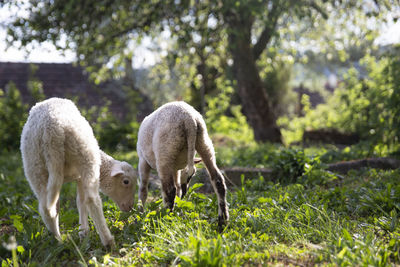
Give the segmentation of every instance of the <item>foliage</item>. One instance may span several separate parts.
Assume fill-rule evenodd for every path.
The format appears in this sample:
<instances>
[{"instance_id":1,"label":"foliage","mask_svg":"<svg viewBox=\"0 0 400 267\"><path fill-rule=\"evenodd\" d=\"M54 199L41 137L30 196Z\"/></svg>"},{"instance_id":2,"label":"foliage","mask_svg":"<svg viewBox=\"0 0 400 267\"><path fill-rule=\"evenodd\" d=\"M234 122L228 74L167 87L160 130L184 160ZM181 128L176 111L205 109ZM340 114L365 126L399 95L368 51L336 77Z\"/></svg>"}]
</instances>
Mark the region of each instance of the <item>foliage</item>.
<instances>
[{"instance_id":1,"label":"foliage","mask_svg":"<svg viewBox=\"0 0 400 267\"><path fill-rule=\"evenodd\" d=\"M185 200L176 199L176 210L169 214L163 209L159 190L153 192L152 199L143 213L134 210L128 213L120 212L115 204L105 197L103 203L106 220L116 239L117 247L111 251L104 249L92 224L89 236L80 241L78 234L78 214L75 204L76 189L72 183L64 185L61 197L60 225L64 242L58 243L45 227L38 213L36 200L23 176L20 154L11 152L0 156L0 243L0 258L3 266L11 266L14 258L21 266L34 265L140 265L225 266L262 265L336 265L340 266L359 265L385 266L400 264L399 246L400 226L398 222L400 210L400 174L399 170L391 171L366 170L359 172L351 172L342 179L330 176L317 165L299 180L284 184L268 182L264 177L255 177L245 181L242 190L228 192L230 206L230 222L221 234L217 231L217 214L215 194L208 195L197 192L200 183L191 187ZM286 151L288 156L272 156L271 160L308 161L300 151Z\"/></svg>"},{"instance_id":2,"label":"foliage","mask_svg":"<svg viewBox=\"0 0 400 267\"><path fill-rule=\"evenodd\" d=\"M195 4L190 1L169 1L157 2L139 1L134 4L125 0L114 2L97 3L96 1L39 1L31 0L29 10L30 16L15 18L13 25L9 25L9 35L12 41L21 41L21 45L25 46L34 40L42 42L46 40L53 42L60 49L71 48L77 52L77 56L82 63L86 63L93 68L104 70L105 65L109 64L116 67L123 62L123 58L131 53L128 47L133 47L132 38L140 41L144 33L155 36L165 28L169 28L170 32L177 38L180 45L184 46L188 49L205 42L211 50L213 46L213 41L218 42L222 26L227 27L223 23L221 15L230 9L250 8L242 1L221 3L212 1L200 2ZM268 11L268 3L259 3L251 9L259 16ZM64 32L67 42L61 42L59 32ZM214 26L210 27L208 18L214 18ZM15 0L14 5L18 7L20 3ZM51 17L53 23L45 22ZM210 38L204 39L206 33ZM275 1L268 1L272 5ZM205 49L204 44L200 49ZM201 41L196 41L200 37Z\"/></svg>"},{"instance_id":3,"label":"foliage","mask_svg":"<svg viewBox=\"0 0 400 267\"><path fill-rule=\"evenodd\" d=\"M344 132L356 132L365 140L369 142L370 146L369 151L373 153L387 154L397 150L400 136L399 128L400 122L398 118L400 101L398 96L400 92L399 65L400 60L399 57L384 57L377 62L372 56L366 56L361 62L366 71L366 75L362 75L356 68L351 68L345 76L342 85L326 103L318 106L314 109L310 109L308 99L304 98L302 102L304 105L305 117L289 119L284 117L280 119L280 125L286 127L284 134L287 138L288 143L301 140L302 131L311 129L330 128L339 129Z\"/></svg>"},{"instance_id":4,"label":"foliage","mask_svg":"<svg viewBox=\"0 0 400 267\"><path fill-rule=\"evenodd\" d=\"M238 105L232 105L230 101L233 90L229 83L222 78L218 78L216 81L217 87L220 88L220 93L214 97L207 97L208 108L205 116L208 129L211 135L216 134L222 135L226 138L232 139L237 144L254 141L253 133L248 124L245 117L241 112L241 107ZM227 115L231 112L230 116Z\"/></svg>"},{"instance_id":5,"label":"foliage","mask_svg":"<svg viewBox=\"0 0 400 267\"><path fill-rule=\"evenodd\" d=\"M171 101L179 100L183 100L193 104L191 100L189 89L192 83L198 83L198 79L191 55L183 55L178 57L176 56L168 55L161 58L159 62L147 70L143 72L142 76L137 81L138 86L143 89L150 98L156 107Z\"/></svg>"},{"instance_id":6,"label":"foliage","mask_svg":"<svg viewBox=\"0 0 400 267\"><path fill-rule=\"evenodd\" d=\"M93 106L89 109L81 108L81 112L84 117L89 121L100 147L105 150L109 151L124 150L132 150L136 148L137 136L139 125L135 120L126 122L120 120L115 117L109 109L109 104L100 107L98 106Z\"/></svg>"},{"instance_id":7,"label":"foliage","mask_svg":"<svg viewBox=\"0 0 400 267\"><path fill-rule=\"evenodd\" d=\"M0 88L0 142L2 145L2 149L11 150L19 149L21 132L28 115L28 105L23 103L23 99L19 90L13 82L9 82L6 86L4 91ZM29 65L29 74L27 84L27 88L32 97L33 102L29 103L32 107L37 102L44 100L45 98L43 91L43 86L41 81L35 77L35 73L38 67L33 64Z\"/></svg>"},{"instance_id":8,"label":"foliage","mask_svg":"<svg viewBox=\"0 0 400 267\"><path fill-rule=\"evenodd\" d=\"M365 1L350 1L346 3L351 6L341 9L331 9L328 19L315 18L309 23L303 23L300 18L293 18L293 23L288 27L282 31L280 40L283 40L282 46L286 46L295 51L292 55L295 57L295 65L292 82L294 86L302 85L312 91L317 91L323 94L327 81L327 75L337 76L340 81L342 76L352 65L356 64L367 54L380 55L378 42L377 42L379 35L382 34L382 25L390 21L390 17L385 11L384 2L374 2L379 6L369 5L367 6ZM329 85L335 87L336 80ZM357 5L361 5L362 9L353 7ZM383 12L376 13L376 9ZM314 30L309 30L310 25ZM392 7L396 6L395 2Z\"/></svg>"},{"instance_id":9,"label":"foliage","mask_svg":"<svg viewBox=\"0 0 400 267\"><path fill-rule=\"evenodd\" d=\"M34 64L30 64L29 67L29 75L27 83L27 87L32 97L32 101L31 106L38 102L45 100L46 96L45 98L43 87L43 83L35 76L37 69L38 71L38 66Z\"/></svg>"},{"instance_id":10,"label":"foliage","mask_svg":"<svg viewBox=\"0 0 400 267\"><path fill-rule=\"evenodd\" d=\"M283 81L278 72L269 72L265 85L260 78L262 72L257 64L260 60L262 65L270 64L261 58L268 46L280 51L295 50L293 43L307 39L315 40L317 38L304 38L309 28L323 24L320 19L326 20L330 12L342 22L351 17L357 23L362 16L364 25L355 28L355 32L361 32L361 38L357 35L349 40L336 35L321 42L320 51L327 52L326 46L337 48L338 53L329 53L331 58L338 58L342 61L346 61L348 56L337 39L340 38L347 47L360 47L359 43L353 44L354 40L367 38L370 42L374 36L369 29L365 29L366 18L385 16L398 2L387 0L383 2L375 1L366 9L362 1L275 1L186 1L137 1L133 3L127 0L96 2L98 1L40 1L32 0L25 6L18 1L12 1L14 6L26 7L27 15L14 18L12 24L8 25L9 43L28 48L29 43L51 41L59 50L72 49L77 53L77 59L93 73L97 73L95 80L100 81L110 77L110 72L121 72L126 58L131 58L134 50L145 36L151 36L154 40L164 33L169 33L169 40L173 45L167 44L166 48L154 47L160 55L167 52L171 62L181 59L188 63L184 81L171 74L180 73L169 66L155 70L161 81L170 87L175 83L187 84L193 81L189 78L198 77L200 85L194 81L190 86L194 92L198 91L201 99L191 98L204 109L204 95L215 90L214 80L222 74L233 81L237 81L238 95L244 108L246 117L253 130L258 141L280 141L280 133L275 124L276 117L269 105L277 106L283 95L280 89L284 82L276 85L273 81ZM290 48L282 47L281 39L289 40ZM299 24L303 25L295 35L292 29ZM214 64L210 57L220 58L220 63ZM304 58L305 51L298 51L300 56ZM192 76L194 70L198 74ZM336 29L330 26L330 31ZM265 88L270 95L265 94ZM254 57L247 57L251 53ZM287 106L281 103L280 107Z\"/></svg>"},{"instance_id":11,"label":"foliage","mask_svg":"<svg viewBox=\"0 0 400 267\"><path fill-rule=\"evenodd\" d=\"M365 79L355 82L354 76L350 72L347 82L349 90L340 96L347 110L348 110L342 125L351 119L354 129L361 135L371 141L373 146L377 146L376 149L383 150L391 150L399 144L400 132L399 126L400 124L400 95L400 57L383 58L377 63L374 58L367 56L362 63L366 67L369 74Z\"/></svg>"},{"instance_id":12,"label":"foliage","mask_svg":"<svg viewBox=\"0 0 400 267\"><path fill-rule=\"evenodd\" d=\"M293 165L298 166L297 161L302 162L301 171L306 163L311 164L310 166L314 166L322 167L326 164L363 158L372 157L387 156L387 154L371 154L368 150L368 143L362 143L346 147L337 147L333 145L317 146L312 146L305 148L298 146L293 146L286 148L279 145L266 143L267 144L261 144L254 142L238 143L231 140L221 139L219 135L213 135L213 142L215 146L217 157L217 165L223 167L246 167L267 168L274 169L283 173L289 166ZM287 173L294 172L287 170Z\"/></svg>"},{"instance_id":13,"label":"foliage","mask_svg":"<svg viewBox=\"0 0 400 267\"><path fill-rule=\"evenodd\" d=\"M265 144L258 144L254 142L238 143L234 142L230 143L225 143L227 142L221 144L214 141L216 145L217 165L223 167L230 167L234 166L247 167L256 167L260 168L265 167L271 168L273 163L272 159L278 154L282 151L282 147L277 145L267 143Z\"/></svg>"},{"instance_id":14,"label":"foliage","mask_svg":"<svg viewBox=\"0 0 400 267\"><path fill-rule=\"evenodd\" d=\"M319 159L311 159L305 155L304 151L300 150L295 150L287 149L289 150L282 151L279 156L275 158L273 166L274 175L281 178L280 183L294 183L298 179L312 171L313 168L318 167Z\"/></svg>"},{"instance_id":15,"label":"foliage","mask_svg":"<svg viewBox=\"0 0 400 267\"><path fill-rule=\"evenodd\" d=\"M80 108L81 113L90 123L101 148L107 150L115 151L116 150L131 150L135 149L137 140L137 134L139 125L135 120L124 122L116 118L109 109L107 104L101 107L94 106L88 109ZM2 145L1 149L9 151L19 149L20 139L23 126L27 119L29 110L28 105L23 103L20 92L14 83L10 82L6 87L5 91L0 90L0 122L0 142ZM27 85L34 101L40 101L45 99L41 82L31 76ZM79 100L75 99L76 103Z\"/></svg>"},{"instance_id":16,"label":"foliage","mask_svg":"<svg viewBox=\"0 0 400 267\"><path fill-rule=\"evenodd\" d=\"M0 141L2 150L11 150L18 149L20 141L20 136L22 129L27 117L26 110L27 110L27 106L23 104L21 95L15 84L11 82L6 85L5 91L0 89L0 122L1 120L0 129Z\"/></svg>"},{"instance_id":17,"label":"foliage","mask_svg":"<svg viewBox=\"0 0 400 267\"><path fill-rule=\"evenodd\" d=\"M289 82L291 78L293 62L293 58L289 55L280 55L277 50L278 49L271 48L263 56L259 62L260 74L267 92L270 97L269 101L274 112L278 117L285 114L290 114L294 113L296 107L292 104L296 103L296 94L291 90Z\"/></svg>"}]
</instances>

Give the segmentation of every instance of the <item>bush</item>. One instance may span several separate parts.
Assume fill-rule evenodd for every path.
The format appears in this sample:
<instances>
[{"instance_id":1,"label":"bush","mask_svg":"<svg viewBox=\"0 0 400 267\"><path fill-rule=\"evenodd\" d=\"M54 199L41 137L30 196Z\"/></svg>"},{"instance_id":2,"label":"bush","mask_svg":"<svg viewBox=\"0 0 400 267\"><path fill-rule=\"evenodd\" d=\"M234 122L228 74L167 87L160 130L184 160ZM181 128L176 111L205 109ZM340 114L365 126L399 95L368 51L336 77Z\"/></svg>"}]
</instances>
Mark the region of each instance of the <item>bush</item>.
<instances>
[{"instance_id":1,"label":"bush","mask_svg":"<svg viewBox=\"0 0 400 267\"><path fill-rule=\"evenodd\" d=\"M136 149L137 135L139 125L136 121L124 122L120 120L113 115L109 109L109 103L101 107L94 106L89 109L81 109L82 115L89 121L93 129L95 135L101 148L108 151L116 151L114 150L125 151L132 150Z\"/></svg>"},{"instance_id":2,"label":"bush","mask_svg":"<svg viewBox=\"0 0 400 267\"><path fill-rule=\"evenodd\" d=\"M43 88L43 84L35 75L38 69L38 66L34 64L30 64L29 69L30 69L29 73L29 77L27 83L27 87L32 97L32 101L34 101L29 105L33 105L38 102L42 101L46 99Z\"/></svg>"},{"instance_id":3,"label":"bush","mask_svg":"<svg viewBox=\"0 0 400 267\"><path fill-rule=\"evenodd\" d=\"M241 107L238 105L231 105L230 100L234 90L228 82L217 79L217 84L221 91L219 95L215 97L208 97L207 99L208 107L205 116L206 123L211 135L220 134L232 139L235 143L246 143L254 141L254 136L252 130L247 123L245 116L241 112ZM230 113L230 116L226 115Z\"/></svg>"},{"instance_id":4,"label":"bush","mask_svg":"<svg viewBox=\"0 0 400 267\"><path fill-rule=\"evenodd\" d=\"M27 106L22 103L21 95L15 84L11 82L6 85L5 91L0 89L0 122L1 120L0 129L0 143L3 149L8 151L20 148L19 147L20 141L20 137L22 129L27 117Z\"/></svg>"},{"instance_id":5,"label":"bush","mask_svg":"<svg viewBox=\"0 0 400 267\"><path fill-rule=\"evenodd\" d=\"M338 129L343 132L356 132L365 140L369 142L369 152L384 155L397 151L399 147L400 127L400 57L384 57L378 61L373 56L366 56L360 61L367 74L365 77L361 77L360 71L352 67L344 77L344 80L341 85L328 100L327 104L322 104L311 110L307 97L301 101L305 106L305 116L292 118L284 117L279 119L278 124L283 128L282 133L287 143L301 141L303 131L314 129Z\"/></svg>"},{"instance_id":6,"label":"bush","mask_svg":"<svg viewBox=\"0 0 400 267\"><path fill-rule=\"evenodd\" d=\"M109 151L120 150L133 150L136 148L137 136L139 125L136 121L129 121L125 122L121 121L110 112L107 104L102 107L93 106L89 109L79 108L82 114L90 123L101 148ZM6 87L5 91L0 89L0 142L2 150L10 151L19 149L21 132L27 119L29 110L28 105L23 103L20 92L14 83L10 82ZM34 102L38 102L46 99L43 93L42 84L38 80L30 79L28 82L28 88L32 95ZM77 103L77 98L73 100Z\"/></svg>"}]
</instances>

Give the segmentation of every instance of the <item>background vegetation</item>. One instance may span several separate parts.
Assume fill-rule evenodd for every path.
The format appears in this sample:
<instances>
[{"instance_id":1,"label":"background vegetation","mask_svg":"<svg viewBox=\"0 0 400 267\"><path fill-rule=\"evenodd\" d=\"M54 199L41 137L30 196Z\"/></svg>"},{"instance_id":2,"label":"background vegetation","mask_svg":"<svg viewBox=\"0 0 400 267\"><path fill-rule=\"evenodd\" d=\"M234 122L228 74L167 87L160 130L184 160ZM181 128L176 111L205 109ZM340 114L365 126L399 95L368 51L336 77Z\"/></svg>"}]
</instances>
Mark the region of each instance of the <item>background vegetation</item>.
<instances>
[{"instance_id":1,"label":"background vegetation","mask_svg":"<svg viewBox=\"0 0 400 267\"><path fill-rule=\"evenodd\" d=\"M222 233L216 231L216 195L200 193L202 184L193 184L185 200L177 199L175 212L168 214L162 207L161 194L157 189L151 192L151 202L142 214L135 209L127 213L120 212L114 203L103 196L103 206L108 225L116 238L116 248L109 250L103 248L93 227L88 237L80 241L78 235L78 215L75 202L76 189L74 184L63 185L60 225L64 241L59 244L45 227L38 213L37 202L24 177L19 150L19 137L30 107L36 102L46 98L41 81L32 76L27 83L32 102L24 103L20 92L12 82L0 90L0 256L2 266L73 265L171 265L194 266L289 265L361 265L384 266L400 264L400 170L380 170L368 168L339 175L325 170L328 163L370 157L399 157L400 117L400 55L398 45L378 42L383 25L396 23L400 7L399 1L195 1L37 1L26 2L12 1L6 4L0 1L0 8L19 8L27 12L17 13L7 27L9 44L28 49L31 43L50 41L60 50L71 49L77 54L77 62L89 71L92 82L99 84L108 79L121 81L131 107L126 120L119 120L106 105L79 109L90 122L101 147L119 159L126 160L136 167L138 159L135 148L139 123L136 119L141 95L145 95L155 107L173 100L186 100L203 114L217 152L217 162L220 167L255 167L272 169L271 178L255 174L242 178L242 184L230 187L228 198L231 220ZM321 129L345 134L352 133L361 137L355 145L303 144L303 132ZM151 49L157 59L155 65L132 69L136 48L151 39ZM323 101L318 106L312 105L312 93L320 93ZM298 94L299 87L308 89L308 94Z\"/></svg>"}]
</instances>

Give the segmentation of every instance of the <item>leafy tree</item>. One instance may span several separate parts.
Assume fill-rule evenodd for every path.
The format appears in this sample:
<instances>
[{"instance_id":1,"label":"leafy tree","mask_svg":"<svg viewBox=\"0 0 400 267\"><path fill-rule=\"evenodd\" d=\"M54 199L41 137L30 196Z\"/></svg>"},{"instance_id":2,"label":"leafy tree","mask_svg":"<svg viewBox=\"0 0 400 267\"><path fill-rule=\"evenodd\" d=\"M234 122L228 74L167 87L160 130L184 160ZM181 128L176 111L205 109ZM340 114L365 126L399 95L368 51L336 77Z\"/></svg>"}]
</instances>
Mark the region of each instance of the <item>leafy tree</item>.
<instances>
[{"instance_id":1,"label":"leafy tree","mask_svg":"<svg viewBox=\"0 0 400 267\"><path fill-rule=\"evenodd\" d=\"M227 53L223 55L220 66L232 65L222 71L231 71L243 109L244 113L254 132L255 140L281 142L281 133L276 124L276 116L273 111L266 88L260 76L260 70L257 63L266 48L279 34L279 26L293 22L292 17L297 17L306 20L320 17L327 18L328 11L335 9L363 10L364 1L349 1L302 0L298 1L260 0L193 1L185 0L147 1L107 0L100 2L92 0L48 0L42 1L30 0L29 15L25 18L16 18L9 30L12 41L20 41L22 47L35 40L40 42L50 40L60 49L71 48L77 52L78 58L82 64L90 65L90 70L96 71L105 77L106 70L110 65L118 67L124 57L129 56L129 48L145 34L156 36L163 30L168 30L182 48L190 49L194 47L196 59L198 63L197 71L203 79L200 89L204 91L213 87L213 70L207 60L208 55L215 53L222 47ZM379 7L391 8L392 3L397 1L384 0L379 2ZM62 40L66 34L66 41Z\"/></svg>"},{"instance_id":2,"label":"leafy tree","mask_svg":"<svg viewBox=\"0 0 400 267\"><path fill-rule=\"evenodd\" d=\"M363 67L364 65L368 74L365 78L355 69L351 69L346 77L344 85L347 89L339 91L337 94L342 112L339 121L341 127L357 131L363 137L371 142L371 150L377 150L381 152L391 152L398 149L400 138L400 60L397 49L395 55L386 56L378 61L374 58L370 56L366 56L362 61Z\"/></svg>"}]
</instances>

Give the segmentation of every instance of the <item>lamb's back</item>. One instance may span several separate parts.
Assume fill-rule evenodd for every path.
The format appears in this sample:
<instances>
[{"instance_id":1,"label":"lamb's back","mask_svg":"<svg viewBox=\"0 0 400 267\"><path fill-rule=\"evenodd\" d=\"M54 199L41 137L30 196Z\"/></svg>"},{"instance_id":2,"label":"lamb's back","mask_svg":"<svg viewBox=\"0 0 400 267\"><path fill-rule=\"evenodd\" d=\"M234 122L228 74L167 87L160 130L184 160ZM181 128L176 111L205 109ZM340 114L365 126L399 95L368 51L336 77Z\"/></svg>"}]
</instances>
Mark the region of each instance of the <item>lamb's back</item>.
<instances>
[{"instance_id":1,"label":"lamb's back","mask_svg":"<svg viewBox=\"0 0 400 267\"><path fill-rule=\"evenodd\" d=\"M51 98L35 105L30 111L28 119L24 127L21 138L21 150L23 154L30 154L29 157L35 157L35 154L42 157L44 152L52 149L56 149L64 154L66 165L75 163L82 160L96 163L100 162L100 154L98 145L93 133L92 129L87 121L81 114L73 102L67 99Z\"/></svg>"},{"instance_id":2,"label":"lamb's back","mask_svg":"<svg viewBox=\"0 0 400 267\"><path fill-rule=\"evenodd\" d=\"M140 127L138 137L138 151L139 157L144 157L153 168L155 168L156 160L165 157L165 161L169 158L173 158L186 164L187 140L187 132L188 121L196 121L200 115L195 109L186 103L181 101L177 101L175 102L171 102L162 106L144 119ZM195 123L192 123L193 127L195 127Z\"/></svg>"}]
</instances>

